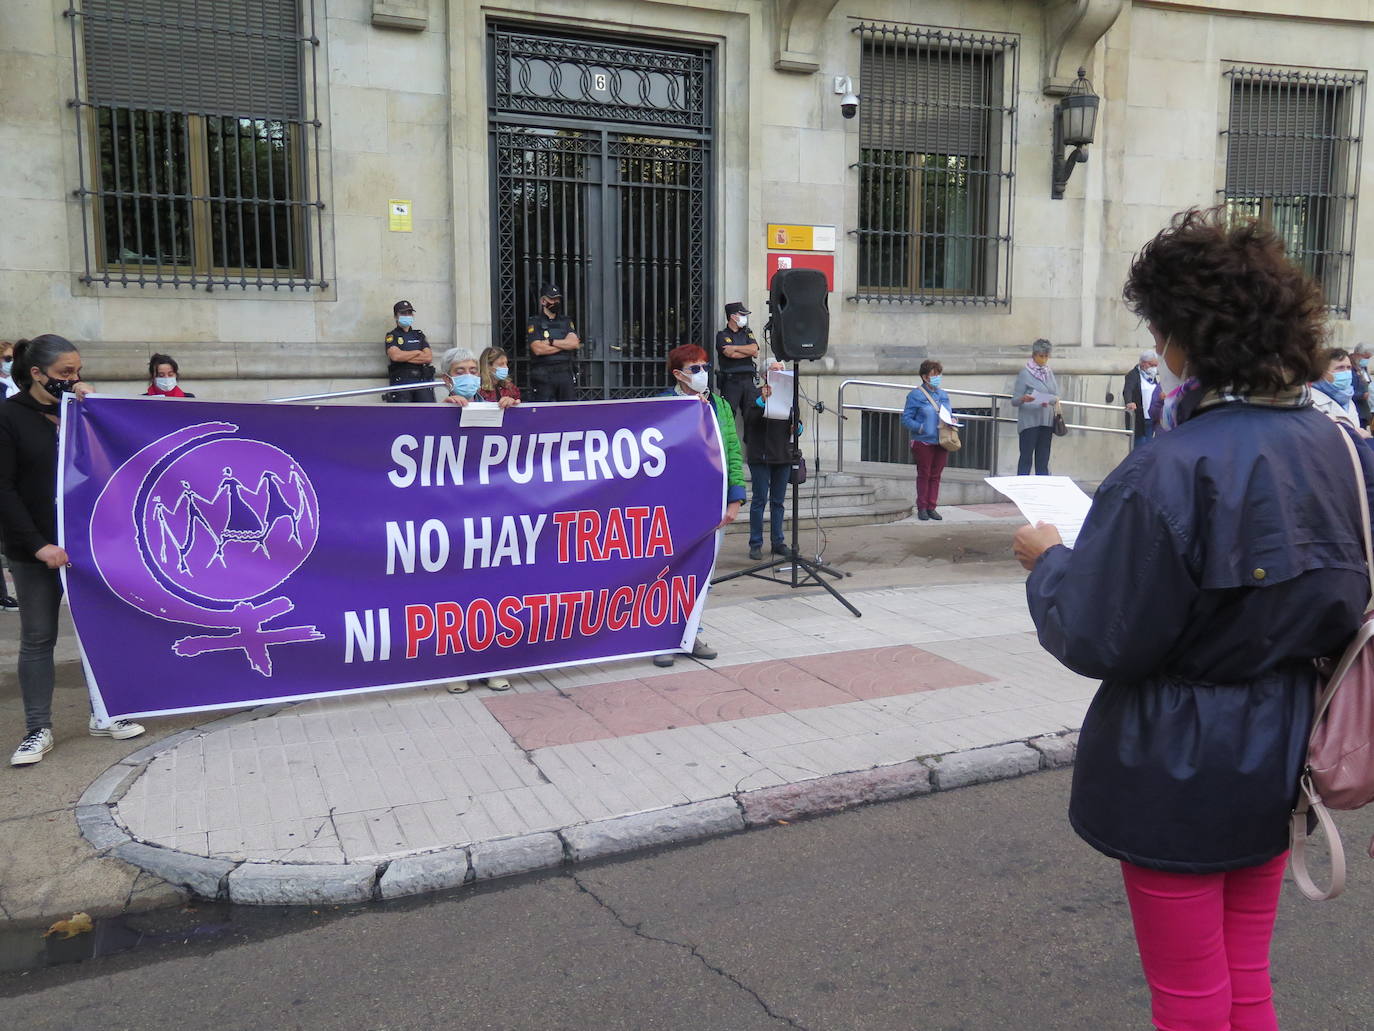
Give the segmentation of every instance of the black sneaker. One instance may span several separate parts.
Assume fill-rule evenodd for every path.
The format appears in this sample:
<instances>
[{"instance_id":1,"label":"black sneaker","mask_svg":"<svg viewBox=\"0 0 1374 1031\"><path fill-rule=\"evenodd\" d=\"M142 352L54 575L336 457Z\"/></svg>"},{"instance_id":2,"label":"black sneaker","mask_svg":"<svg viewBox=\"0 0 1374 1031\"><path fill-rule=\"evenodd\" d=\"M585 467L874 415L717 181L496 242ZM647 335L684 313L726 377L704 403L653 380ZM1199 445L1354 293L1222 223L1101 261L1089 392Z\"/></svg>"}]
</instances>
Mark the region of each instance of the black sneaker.
<instances>
[{"instance_id":1,"label":"black sneaker","mask_svg":"<svg viewBox=\"0 0 1374 1031\"><path fill-rule=\"evenodd\" d=\"M762 559L763 553L761 545L751 545L749 549L749 556L750 560L758 561Z\"/></svg>"},{"instance_id":2,"label":"black sneaker","mask_svg":"<svg viewBox=\"0 0 1374 1031\"><path fill-rule=\"evenodd\" d=\"M929 519L937 521L942 521L943 517L933 508L926 511L926 515Z\"/></svg>"},{"instance_id":3,"label":"black sneaker","mask_svg":"<svg viewBox=\"0 0 1374 1031\"><path fill-rule=\"evenodd\" d=\"M918 511L918 519L921 521L928 521L931 517L927 510L922 509Z\"/></svg>"},{"instance_id":4,"label":"black sneaker","mask_svg":"<svg viewBox=\"0 0 1374 1031\"><path fill-rule=\"evenodd\" d=\"M787 557L791 557L791 550L786 544L774 543L771 548L772 554Z\"/></svg>"},{"instance_id":5,"label":"black sneaker","mask_svg":"<svg viewBox=\"0 0 1374 1031\"><path fill-rule=\"evenodd\" d=\"M16 599L7 595L0 595L0 611L18 611L19 605Z\"/></svg>"}]
</instances>

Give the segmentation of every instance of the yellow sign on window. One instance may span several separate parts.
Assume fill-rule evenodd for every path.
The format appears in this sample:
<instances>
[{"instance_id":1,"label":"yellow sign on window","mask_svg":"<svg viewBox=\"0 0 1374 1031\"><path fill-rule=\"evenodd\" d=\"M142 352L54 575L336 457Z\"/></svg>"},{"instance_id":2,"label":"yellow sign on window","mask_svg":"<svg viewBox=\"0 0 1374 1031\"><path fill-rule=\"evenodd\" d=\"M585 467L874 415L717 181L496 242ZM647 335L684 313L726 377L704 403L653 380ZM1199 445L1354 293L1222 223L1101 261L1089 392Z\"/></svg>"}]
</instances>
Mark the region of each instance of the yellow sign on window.
<instances>
[{"instance_id":1,"label":"yellow sign on window","mask_svg":"<svg viewBox=\"0 0 1374 1031\"><path fill-rule=\"evenodd\" d=\"M398 200L394 199L389 201L389 231L394 232L411 232L413 227L412 222L411 202L407 200Z\"/></svg>"}]
</instances>

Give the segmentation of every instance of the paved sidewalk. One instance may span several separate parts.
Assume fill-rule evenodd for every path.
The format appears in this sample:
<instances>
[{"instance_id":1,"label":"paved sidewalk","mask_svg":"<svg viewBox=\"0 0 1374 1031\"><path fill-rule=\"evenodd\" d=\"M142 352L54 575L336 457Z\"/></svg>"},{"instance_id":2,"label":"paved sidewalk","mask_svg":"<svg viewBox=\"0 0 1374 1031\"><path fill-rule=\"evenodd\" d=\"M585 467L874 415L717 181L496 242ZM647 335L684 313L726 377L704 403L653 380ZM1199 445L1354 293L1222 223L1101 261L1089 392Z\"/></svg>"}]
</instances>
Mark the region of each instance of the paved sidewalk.
<instances>
[{"instance_id":1,"label":"paved sidewalk","mask_svg":"<svg viewBox=\"0 0 1374 1031\"><path fill-rule=\"evenodd\" d=\"M312 702L242 714L181 734L117 770L84 801L96 845L198 892L248 902L318 902L410 893L768 822L876 798L918 793L1065 763L1094 684L1064 670L1038 648L1025 610L1022 581L876 588L848 593L865 615L855 620L825 594L768 588L762 596L715 600L704 618L703 634L721 653L717 662L680 661L668 670L639 659L517 677L514 692L453 695L439 687ZM122 832L156 850L121 845ZM167 850L184 854L190 864L183 873ZM111 817L96 822L103 791ZM973 521L1005 514L969 512Z\"/></svg>"},{"instance_id":2,"label":"paved sidewalk","mask_svg":"<svg viewBox=\"0 0 1374 1031\"><path fill-rule=\"evenodd\" d=\"M8 808L34 837L15 856L22 895L41 900L7 917L47 915L70 907L104 911L170 902L178 891L250 902L351 900L411 893L831 810L856 803L943 789L1066 763L1093 684L1066 672L1038 649L1025 611L1022 576L1007 559L1014 516L1007 505L944 509L947 524L914 522L828 531L827 559L857 574L839 586L865 614L857 620L821 591L744 578L715 589L702 628L721 658L707 664L683 657L669 670L638 660L516 677L514 692L450 695L441 686L260 709L220 717L149 721L152 742L99 743L68 733L53 756L32 770L14 772ZM720 569L743 565L743 542L726 538ZM68 863L42 879L54 835ZM80 679L69 664L58 685ZM61 798L42 794L58 778ZM87 771L67 799L67 781Z\"/></svg>"}]
</instances>

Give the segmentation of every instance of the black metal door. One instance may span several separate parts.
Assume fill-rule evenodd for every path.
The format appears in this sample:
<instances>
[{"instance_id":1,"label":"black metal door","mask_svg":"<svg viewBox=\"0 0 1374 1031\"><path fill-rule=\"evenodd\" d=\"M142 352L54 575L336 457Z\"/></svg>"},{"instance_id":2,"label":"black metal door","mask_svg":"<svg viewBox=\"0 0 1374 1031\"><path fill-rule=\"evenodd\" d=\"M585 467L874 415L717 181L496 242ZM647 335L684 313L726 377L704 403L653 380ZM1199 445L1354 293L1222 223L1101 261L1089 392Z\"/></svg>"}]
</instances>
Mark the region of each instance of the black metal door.
<instances>
[{"instance_id":1,"label":"black metal door","mask_svg":"<svg viewBox=\"0 0 1374 1031\"><path fill-rule=\"evenodd\" d=\"M558 282L583 342L579 358L579 395L585 398L644 396L665 389L665 353L682 342L706 345L714 328L710 238L711 66L709 51L547 35L500 25L490 31L493 216L493 342L511 352L518 382L527 365L524 337L542 280Z\"/></svg>"}]
</instances>

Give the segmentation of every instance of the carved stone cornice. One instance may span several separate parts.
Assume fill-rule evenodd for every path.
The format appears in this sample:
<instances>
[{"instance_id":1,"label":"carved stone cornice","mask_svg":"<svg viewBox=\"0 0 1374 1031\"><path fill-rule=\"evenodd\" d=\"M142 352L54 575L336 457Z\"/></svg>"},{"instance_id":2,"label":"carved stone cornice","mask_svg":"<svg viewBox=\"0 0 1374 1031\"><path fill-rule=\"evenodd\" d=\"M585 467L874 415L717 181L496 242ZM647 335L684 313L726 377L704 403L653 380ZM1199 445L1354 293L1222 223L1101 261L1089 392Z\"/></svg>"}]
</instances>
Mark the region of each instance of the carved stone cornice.
<instances>
[{"instance_id":1,"label":"carved stone cornice","mask_svg":"<svg viewBox=\"0 0 1374 1031\"><path fill-rule=\"evenodd\" d=\"M372 24L379 27L396 28L418 31L423 31L428 28L430 0L372 0Z\"/></svg>"},{"instance_id":2,"label":"carved stone cornice","mask_svg":"<svg viewBox=\"0 0 1374 1031\"><path fill-rule=\"evenodd\" d=\"M1045 35L1042 89L1047 95L1065 95L1076 78L1078 68L1092 66L1092 52L1097 43L1113 25L1127 4L1127 0L1045 0Z\"/></svg>"},{"instance_id":3,"label":"carved stone cornice","mask_svg":"<svg viewBox=\"0 0 1374 1031\"><path fill-rule=\"evenodd\" d=\"M774 0L774 66L775 70L813 73L819 70L821 45L825 22L839 0Z\"/></svg>"}]
</instances>

